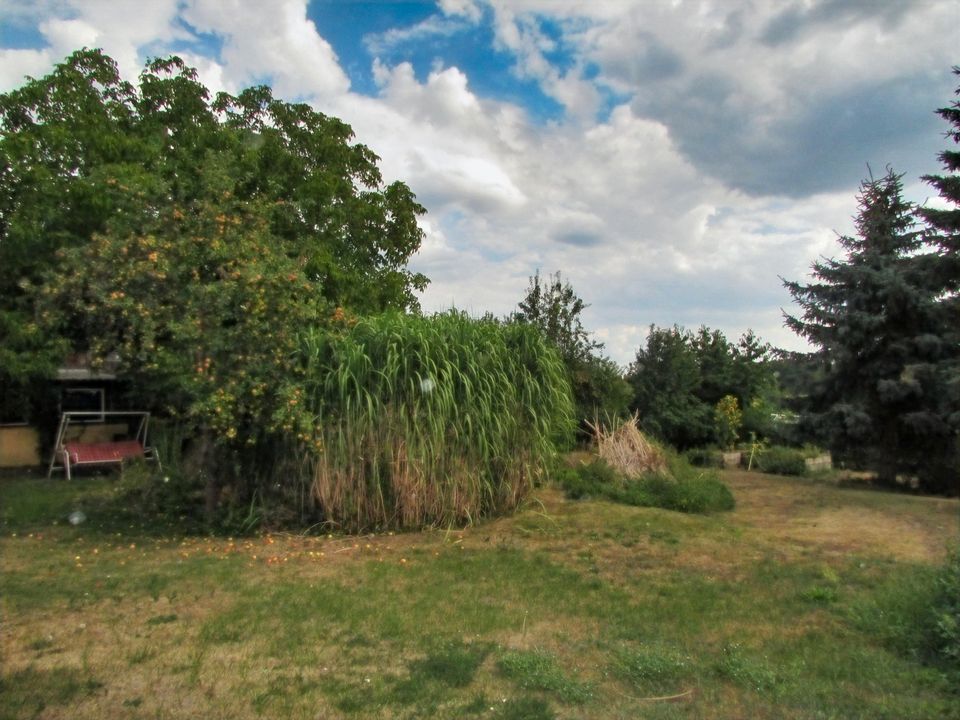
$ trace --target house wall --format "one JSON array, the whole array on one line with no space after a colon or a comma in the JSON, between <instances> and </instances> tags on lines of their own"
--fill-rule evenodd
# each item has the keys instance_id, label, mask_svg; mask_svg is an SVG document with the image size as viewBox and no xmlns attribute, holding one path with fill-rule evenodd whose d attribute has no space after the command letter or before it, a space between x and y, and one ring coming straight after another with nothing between
<instances>
[{"instance_id":1,"label":"house wall","mask_svg":"<svg viewBox=\"0 0 960 720\"><path fill-rule=\"evenodd\" d=\"M0 426L0 467L5 468L36 466L41 464L39 435L35 428L27 426Z\"/></svg>"}]
</instances>

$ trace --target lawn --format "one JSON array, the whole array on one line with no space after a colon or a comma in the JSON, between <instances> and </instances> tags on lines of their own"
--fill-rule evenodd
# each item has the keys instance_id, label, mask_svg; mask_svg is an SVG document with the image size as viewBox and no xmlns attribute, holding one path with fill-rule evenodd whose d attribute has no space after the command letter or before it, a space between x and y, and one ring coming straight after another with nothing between
<instances>
[{"instance_id":1,"label":"lawn","mask_svg":"<svg viewBox=\"0 0 960 720\"><path fill-rule=\"evenodd\" d=\"M515 516L460 530L350 537L277 534L241 538L193 536L105 514L117 481L109 476L74 480L0 479L0 561L2 594L0 718L612 718L960 718L960 698L941 673L914 658L890 618L903 618L958 530L959 502L841 487L833 483L726 471L738 508L728 513L703 517L594 501L566 501L557 490L543 488ZM67 517L80 506L86 521L72 526Z\"/></svg>"}]
</instances>

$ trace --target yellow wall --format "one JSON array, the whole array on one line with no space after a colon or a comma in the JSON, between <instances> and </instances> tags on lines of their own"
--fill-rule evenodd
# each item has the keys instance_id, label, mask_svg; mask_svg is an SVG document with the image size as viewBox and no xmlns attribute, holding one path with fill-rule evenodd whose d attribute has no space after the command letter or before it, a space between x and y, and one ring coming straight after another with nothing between
<instances>
[{"instance_id":1,"label":"yellow wall","mask_svg":"<svg viewBox=\"0 0 960 720\"><path fill-rule=\"evenodd\" d=\"M0 427L0 467L19 467L40 465L42 461L39 454L39 437L37 431L33 428L25 426L13 426L11 427Z\"/></svg>"}]
</instances>

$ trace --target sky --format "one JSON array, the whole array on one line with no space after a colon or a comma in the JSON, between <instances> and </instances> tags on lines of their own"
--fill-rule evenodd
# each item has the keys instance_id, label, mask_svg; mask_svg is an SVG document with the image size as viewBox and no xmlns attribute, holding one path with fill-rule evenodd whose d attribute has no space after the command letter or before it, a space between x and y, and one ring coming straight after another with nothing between
<instances>
[{"instance_id":1,"label":"sky","mask_svg":"<svg viewBox=\"0 0 960 720\"><path fill-rule=\"evenodd\" d=\"M195 67L208 88L232 92L266 82L281 99L306 102L351 124L358 140L376 152L386 181L405 181L428 211L421 221L426 239L410 266L432 279L420 302L426 312L455 308L503 316L517 308L532 275L560 272L588 305L583 322L614 360L626 366L643 344L650 325L710 326L735 340L749 328L776 347L806 349L782 322L792 302L780 279L805 279L818 257L839 257L838 234L852 234L859 184L869 173L904 172L905 196L916 203L940 204L921 176L942 171L936 155L947 148L946 125L933 111L952 102L959 81L950 68L960 63L960 0L439 0L435 2L330 0L0 0L0 93L46 73L76 48L101 47L133 81L147 58L177 53Z\"/></svg>"}]
</instances>

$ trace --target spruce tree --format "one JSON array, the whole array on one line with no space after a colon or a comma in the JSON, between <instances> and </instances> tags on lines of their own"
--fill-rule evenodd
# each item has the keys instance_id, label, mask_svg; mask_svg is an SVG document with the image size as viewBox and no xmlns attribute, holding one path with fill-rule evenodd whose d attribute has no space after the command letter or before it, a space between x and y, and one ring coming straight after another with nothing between
<instances>
[{"instance_id":1,"label":"spruce tree","mask_svg":"<svg viewBox=\"0 0 960 720\"><path fill-rule=\"evenodd\" d=\"M891 170L881 179L870 178L861 184L855 237L840 237L845 259L824 259L813 265L814 283L784 282L803 312L798 316L786 315L787 325L814 344L823 375L810 389L805 423L836 452L849 458L857 458L883 481L893 483L898 473L917 475L927 490L947 491L945 451L951 447L952 433L943 411L941 367L948 350L943 324L942 291L930 270L936 265L937 252L931 252L914 218L915 207L902 198L901 176Z\"/></svg>"},{"instance_id":2,"label":"spruce tree","mask_svg":"<svg viewBox=\"0 0 960 720\"><path fill-rule=\"evenodd\" d=\"M942 151L938 156L944 167L945 175L925 175L922 179L934 187L948 206L944 208L920 208L919 214L929 228L928 239L938 247L941 255L940 272L947 290L951 294L950 301L954 310L954 322L960 315L960 309L957 305L960 291L960 149ZM960 101L954 101L947 107L935 111L952 126L944 135L960 146ZM960 67L954 67L954 73L960 76ZM960 85L954 93L960 97Z\"/></svg>"},{"instance_id":3,"label":"spruce tree","mask_svg":"<svg viewBox=\"0 0 960 720\"><path fill-rule=\"evenodd\" d=\"M946 207L923 207L918 212L925 223L928 241L937 249L931 260L930 273L939 284L942 293L940 307L943 317L946 353L940 368L943 393L944 410L955 433L960 429L960 149L949 149L938 154L945 171L943 175L927 175L922 178L937 190ZM936 111L951 127L944 135L956 145L960 145L960 102L954 101L948 106ZM959 455L954 439L954 459ZM954 67L953 72L960 76L960 67ZM960 86L954 93L960 97Z\"/></svg>"}]
</instances>

